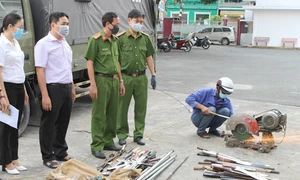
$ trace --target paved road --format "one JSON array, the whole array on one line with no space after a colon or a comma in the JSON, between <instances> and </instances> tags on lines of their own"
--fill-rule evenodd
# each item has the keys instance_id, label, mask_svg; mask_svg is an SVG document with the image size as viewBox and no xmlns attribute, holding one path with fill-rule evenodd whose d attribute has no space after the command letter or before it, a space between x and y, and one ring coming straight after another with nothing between
<instances>
[{"instance_id":1,"label":"paved road","mask_svg":"<svg viewBox=\"0 0 300 180\"><path fill-rule=\"evenodd\" d=\"M172 170L188 155L188 159L176 173L172 176L172 180L189 179L209 179L202 176L203 171L193 171L193 167L199 166L197 161L202 161L207 158L197 156L197 146L220 152L256 163L263 163L268 164L280 171L281 175L272 175L272 177L280 179L294 179L299 175L298 171L300 164L300 133L299 129L300 125L299 90L300 90L299 75L300 62L298 59L300 51L240 48L223 46L213 46L208 50L194 49L189 53L181 52L159 53L157 63L157 75L158 85L157 90L151 90L149 85L149 99L145 134L146 146L140 148L144 150L151 149L158 151L157 156L174 149L178 159L157 179L165 179ZM184 103L185 97L195 90L202 87L214 87L217 79L222 76L230 76L236 85L235 90L231 97L235 111L253 114L269 109L276 108L283 112L288 114L288 129L285 140L277 149L268 154L263 154L256 151L238 148L229 148L225 146L224 142L221 138L213 137L208 140L202 139L196 135L196 129L190 121L189 107ZM69 145L69 153L76 158L93 167L99 166L104 160L95 159L91 154L89 146L91 142L90 129L91 101L89 97L82 97L75 102L67 137L67 141ZM23 172L18 176L12 176L0 171L0 179L11 180L43 180L51 170L42 165L38 136L38 127L29 127L20 139L20 161L28 168L28 172ZM132 142L133 118L133 110L131 106L129 116L130 131L129 147L138 147ZM275 133L276 142L281 140L283 133ZM224 125L219 129L224 130ZM104 152L108 155L112 152Z\"/></svg>"},{"instance_id":2,"label":"paved road","mask_svg":"<svg viewBox=\"0 0 300 180\"><path fill-rule=\"evenodd\" d=\"M200 48L193 48L189 54L182 51L175 51L168 53L160 52L157 64L157 73L159 77L159 88L165 90L176 92L188 93L192 90L188 88L195 90L201 87L208 86L214 86L215 80L223 76L231 77L236 85L236 89L232 97L238 99L265 102L269 102L300 107L300 50L294 50L267 49L247 48L243 48L231 46L216 46L216 45L207 50Z\"/></svg>"}]
</instances>

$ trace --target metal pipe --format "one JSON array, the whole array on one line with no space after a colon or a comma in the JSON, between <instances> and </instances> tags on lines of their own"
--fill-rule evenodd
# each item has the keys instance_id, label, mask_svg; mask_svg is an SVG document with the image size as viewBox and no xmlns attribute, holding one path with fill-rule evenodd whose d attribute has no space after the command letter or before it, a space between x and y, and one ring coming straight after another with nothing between
<instances>
[{"instance_id":1,"label":"metal pipe","mask_svg":"<svg viewBox=\"0 0 300 180\"><path fill-rule=\"evenodd\" d=\"M146 172L141 175L137 180L141 180L145 177L148 176L149 172L150 172L156 168L161 164L167 159L168 159L170 154L174 152L174 150L172 150L170 151L162 157L161 158L159 161Z\"/></svg>"},{"instance_id":2,"label":"metal pipe","mask_svg":"<svg viewBox=\"0 0 300 180\"><path fill-rule=\"evenodd\" d=\"M145 173L148 171L150 171L148 170L152 167L148 167L142 172Z\"/></svg>"},{"instance_id":3,"label":"metal pipe","mask_svg":"<svg viewBox=\"0 0 300 180\"><path fill-rule=\"evenodd\" d=\"M148 176L151 172L155 170L155 168L159 167L159 165L160 165L168 159L170 158L170 156L166 156L160 160L159 164L157 163L148 170L147 171L142 173L142 175L136 180L142 180L147 179L144 177L148 177Z\"/></svg>"},{"instance_id":4,"label":"metal pipe","mask_svg":"<svg viewBox=\"0 0 300 180\"><path fill-rule=\"evenodd\" d=\"M166 180L170 179L173 174L175 174L175 173L182 165L188 158L190 156L186 156L186 158L173 170L166 179Z\"/></svg>"},{"instance_id":5,"label":"metal pipe","mask_svg":"<svg viewBox=\"0 0 300 180\"><path fill-rule=\"evenodd\" d=\"M157 176L169 166L175 161L175 158L173 159L172 160L165 164L163 165L165 166L163 166L150 177L149 178L148 180L155 180L153 179Z\"/></svg>"},{"instance_id":6,"label":"metal pipe","mask_svg":"<svg viewBox=\"0 0 300 180\"><path fill-rule=\"evenodd\" d=\"M203 153L214 157L217 157L218 153L213 151L203 150L202 151Z\"/></svg>"},{"instance_id":7,"label":"metal pipe","mask_svg":"<svg viewBox=\"0 0 300 180\"><path fill-rule=\"evenodd\" d=\"M160 159L164 157L167 153L165 153L160 156L162 157L159 157Z\"/></svg>"},{"instance_id":8,"label":"metal pipe","mask_svg":"<svg viewBox=\"0 0 300 180\"><path fill-rule=\"evenodd\" d=\"M226 116L213 112L210 113L212 114L226 119L229 119L231 117Z\"/></svg>"},{"instance_id":9,"label":"metal pipe","mask_svg":"<svg viewBox=\"0 0 300 180\"><path fill-rule=\"evenodd\" d=\"M151 177L154 175L152 174L154 174L162 168L167 164L172 161L176 159L175 158L178 156L176 155L175 155L171 157L167 160L161 164L161 165L154 169L149 173L148 174L148 175L143 178L146 180L147 180Z\"/></svg>"}]
</instances>

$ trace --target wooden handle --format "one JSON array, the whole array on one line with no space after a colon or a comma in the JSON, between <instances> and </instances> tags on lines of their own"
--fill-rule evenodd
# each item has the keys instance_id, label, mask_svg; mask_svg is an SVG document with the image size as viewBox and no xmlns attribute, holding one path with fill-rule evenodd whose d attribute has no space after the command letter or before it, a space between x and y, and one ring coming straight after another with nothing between
<instances>
[{"instance_id":1,"label":"wooden handle","mask_svg":"<svg viewBox=\"0 0 300 180\"><path fill-rule=\"evenodd\" d=\"M205 170L207 168L203 167L194 167L194 170Z\"/></svg>"},{"instance_id":2,"label":"wooden handle","mask_svg":"<svg viewBox=\"0 0 300 180\"><path fill-rule=\"evenodd\" d=\"M205 164L210 165L212 163L210 162L198 162L198 164Z\"/></svg>"}]
</instances>

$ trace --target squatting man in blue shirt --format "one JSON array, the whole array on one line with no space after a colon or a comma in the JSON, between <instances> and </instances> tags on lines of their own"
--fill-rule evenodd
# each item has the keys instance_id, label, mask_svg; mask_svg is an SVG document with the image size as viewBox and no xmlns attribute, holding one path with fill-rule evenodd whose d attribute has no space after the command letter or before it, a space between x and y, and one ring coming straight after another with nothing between
<instances>
[{"instance_id":1,"label":"squatting man in blue shirt","mask_svg":"<svg viewBox=\"0 0 300 180\"><path fill-rule=\"evenodd\" d=\"M218 80L216 84L216 88L203 88L194 93L193 93L186 98L186 103L190 105L193 109L193 113L191 119L194 125L198 128L197 133L200 137L205 138L210 138L209 134L216 135L214 136L222 137L221 133L216 129L219 127L226 121L226 118L221 117L211 114L212 112L223 115L229 117L233 114L233 109L230 100L226 97L234 91L233 82L229 77L223 77ZM206 128L210 128L207 134Z\"/></svg>"}]
</instances>

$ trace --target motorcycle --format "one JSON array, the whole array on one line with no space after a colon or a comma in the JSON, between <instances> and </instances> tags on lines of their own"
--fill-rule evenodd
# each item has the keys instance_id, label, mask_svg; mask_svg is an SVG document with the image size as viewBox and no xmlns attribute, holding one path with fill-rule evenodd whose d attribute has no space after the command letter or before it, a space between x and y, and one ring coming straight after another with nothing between
<instances>
[{"instance_id":1,"label":"motorcycle","mask_svg":"<svg viewBox=\"0 0 300 180\"><path fill-rule=\"evenodd\" d=\"M195 36L194 35L193 40L196 42L192 45L194 46L201 47L206 50L209 49L211 43L208 36L206 36L203 38L202 39Z\"/></svg>"},{"instance_id":2,"label":"motorcycle","mask_svg":"<svg viewBox=\"0 0 300 180\"><path fill-rule=\"evenodd\" d=\"M171 45L172 49L180 50L184 50L186 52L190 52L192 48L191 43L190 45L190 41L191 37L189 35L188 37L184 39L174 40L174 34L170 34L169 37L169 41Z\"/></svg>"},{"instance_id":3,"label":"motorcycle","mask_svg":"<svg viewBox=\"0 0 300 180\"><path fill-rule=\"evenodd\" d=\"M157 48L161 50L160 51L164 50L162 51L166 52L170 52L171 48L171 45L169 41L169 38L157 38Z\"/></svg>"}]
</instances>

